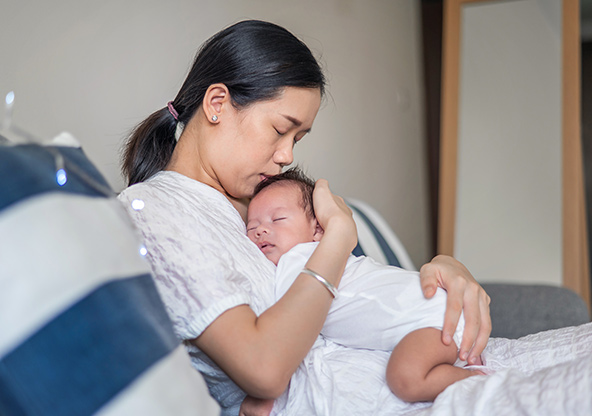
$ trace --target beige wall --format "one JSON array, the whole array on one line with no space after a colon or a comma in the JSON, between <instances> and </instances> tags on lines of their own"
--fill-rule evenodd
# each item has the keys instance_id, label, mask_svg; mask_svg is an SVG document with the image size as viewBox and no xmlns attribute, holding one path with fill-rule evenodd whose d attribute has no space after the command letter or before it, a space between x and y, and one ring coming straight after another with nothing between
<instances>
[{"instance_id":1,"label":"beige wall","mask_svg":"<svg viewBox=\"0 0 592 416\"><path fill-rule=\"evenodd\" d=\"M542 283L558 285L562 284L561 100L561 2L553 0L522 0L477 3L464 6L462 31L459 121L457 202L454 256L464 263L480 282Z\"/></svg>"},{"instance_id":2,"label":"beige wall","mask_svg":"<svg viewBox=\"0 0 592 416\"><path fill-rule=\"evenodd\" d=\"M329 178L335 192L365 200L378 209L397 232L418 265L428 258L427 197L422 122L423 116L420 57L419 2L415 0L313 0L291 1L283 0L219 1L191 0L178 1L142 0L114 1L37 0L18 2L4 2L0 15L0 95L16 91L14 122L40 136L52 136L63 130L72 132L117 191L124 187L118 169L118 154L122 138L131 127L175 96L199 44L222 27L245 18L267 19L285 26L299 36L322 58L328 76L330 94L318 117L311 135L297 147L296 158L313 176Z\"/></svg>"}]
</instances>

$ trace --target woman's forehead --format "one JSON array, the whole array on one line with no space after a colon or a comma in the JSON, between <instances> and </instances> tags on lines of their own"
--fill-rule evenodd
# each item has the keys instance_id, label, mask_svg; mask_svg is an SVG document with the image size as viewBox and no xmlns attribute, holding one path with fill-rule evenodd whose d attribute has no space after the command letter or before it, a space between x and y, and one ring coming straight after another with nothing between
<instances>
[{"instance_id":1,"label":"woman's forehead","mask_svg":"<svg viewBox=\"0 0 592 416\"><path fill-rule=\"evenodd\" d=\"M272 99L256 103L248 107L254 109L256 108L263 111L280 115L297 126L309 130L312 126L312 124L320 106L321 98L319 89L317 88L285 87L277 96Z\"/></svg>"}]
</instances>

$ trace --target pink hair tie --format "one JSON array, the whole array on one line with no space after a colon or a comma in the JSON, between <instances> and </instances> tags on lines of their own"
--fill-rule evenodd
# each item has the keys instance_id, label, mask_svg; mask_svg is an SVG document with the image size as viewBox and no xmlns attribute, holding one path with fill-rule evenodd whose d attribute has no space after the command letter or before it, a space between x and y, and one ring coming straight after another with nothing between
<instances>
[{"instance_id":1,"label":"pink hair tie","mask_svg":"<svg viewBox=\"0 0 592 416\"><path fill-rule=\"evenodd\" d=\"M173 106L173 101L169 101L167 104L168 109L170 113L174 118L175 120L179 120L178 119L179 114L178 113Z\"/></svg>"}]
</instances>

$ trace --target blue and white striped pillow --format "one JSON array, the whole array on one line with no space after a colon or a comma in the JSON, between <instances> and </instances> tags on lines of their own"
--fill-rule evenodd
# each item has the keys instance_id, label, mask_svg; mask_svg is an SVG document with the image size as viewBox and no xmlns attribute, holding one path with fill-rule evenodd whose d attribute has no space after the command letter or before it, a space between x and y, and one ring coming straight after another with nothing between
<instances>
[{"instance_id":1,"label":"blue and white striped pillow","mask_svg":"<svg viewBox=\"0 0 592 416\"><path fill-rule=\"evenodd\" d=\"M176 337L149 272L149 266L140 253L141 246L127 215L104 179L79 148L24 146L0 146L0 415L63 415L118 414L169 415L196 414L204 406L196 392L203 388L203 381L190 364L188 356Z\"/></svg>"}]
</instances>

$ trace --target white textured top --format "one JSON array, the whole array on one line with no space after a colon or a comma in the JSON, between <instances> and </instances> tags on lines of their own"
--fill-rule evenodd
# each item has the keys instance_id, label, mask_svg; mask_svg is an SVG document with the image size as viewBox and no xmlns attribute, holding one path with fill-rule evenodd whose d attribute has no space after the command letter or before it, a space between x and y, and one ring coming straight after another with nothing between
<instances>
[{"instance_id":1,"label":"white textured top","mask_svg":"<svg viewBox=\"0 0 592 416\"><path fill-rule=\"evenodd\" d=\"M171 171L163 171L144 182L128 187L119 196L142 235L157 286L173 323L176 334L184 341L195 338L224 311L241 304L248 304L259 315L274 302L274 283L275 267L246 236L246 228L240 216L224 195L206 185ZM272 415L320 414L325 415L392 415L426 406L426 403L412 405L402 402L393 395L386 385L384 376L389 354L383 351L359 350L343 347L320 336L312 349L292 377L288 390L276 402ZM236 415L245 393L229 379L227 375L202 352L190 343L184 342L194 367L203 374L211 394L221 405L223 415Z\"/></svg>"},{"instance_id":2,"label":"white textured top","mask_svg":"<svg viewBox=\"0 0 592 416\"><path fill-rule=\"evenodd\" d=\"M184 341L195 338L223 312L238 305L248 304L258 316L274 302L273 291L273 281L275 267L246 236L245 225L239 214L224 195L209 186L172 171L162 171L148 180L125 189L119 196L142 235L156 283L178 337ZM211 393L222 407L231 407L241 402L244 394L208 357L195 347L185 342L194 366L203 373Z\"/></svg>"}]
</instances>

